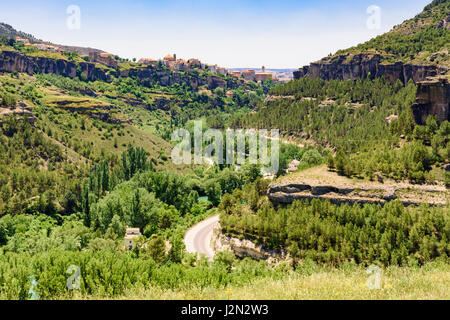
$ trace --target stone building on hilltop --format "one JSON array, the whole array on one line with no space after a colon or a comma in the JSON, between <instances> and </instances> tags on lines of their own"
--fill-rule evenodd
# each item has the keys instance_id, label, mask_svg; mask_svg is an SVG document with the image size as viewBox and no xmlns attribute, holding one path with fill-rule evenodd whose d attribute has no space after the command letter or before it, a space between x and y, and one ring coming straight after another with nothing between
<instances>
[{"instance_id":1,"label":"stone building on hilltop","mask_svg":"<svg viewBox=\"0 0 450 320\"><path fill-rule=\"evenodd\" d=\"M91 62L95 62L100 63L109 67L116 68L118 67L118 63L115 59L113 55L114 54L108 53L89 52L89 58Z\"/></svg>"}]
</instances>

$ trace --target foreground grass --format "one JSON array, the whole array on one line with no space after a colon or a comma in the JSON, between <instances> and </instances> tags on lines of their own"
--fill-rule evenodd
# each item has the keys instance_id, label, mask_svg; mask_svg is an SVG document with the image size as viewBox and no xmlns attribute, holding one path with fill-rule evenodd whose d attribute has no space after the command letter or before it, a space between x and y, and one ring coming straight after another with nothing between
<instances>
[{"instance_id":1,"label":"foreground grass","mask_svg":"<svg viewBox=\"0 0 450 320\"><path fill-rule=\"evenodd\" d=\"M243 286L228 286L224 288L195 288L179 290L164 290L158 287L140 288L129 290L122 296L113 299L177 300L190 299L198 300L209 299L216 300L239 299L288 300L307 300L312 299L316 300L337 299L441 299L445 300L450 299L450 263L436 263L421 268L399 267L391 267L382 271L382 285L380 289L369 289L367 285L368 275L365 268L357 267L346 269L335 269L318 271L311 274L292 273L280 280L266 279L260 279ZM75 296L71 299L104 299L104 297L86 296Z\"/></svg>"}]
</instances>

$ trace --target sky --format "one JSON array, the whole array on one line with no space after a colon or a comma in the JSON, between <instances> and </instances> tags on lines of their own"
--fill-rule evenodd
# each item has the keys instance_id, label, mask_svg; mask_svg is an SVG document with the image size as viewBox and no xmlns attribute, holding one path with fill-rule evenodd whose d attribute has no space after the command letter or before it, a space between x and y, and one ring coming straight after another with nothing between
<instances>
[{"instance_id":1,"label":"sky","mask_svg":"<svg viewBox=\"0 0 450 320\"><path fill-rule=\"evenodd\" d=\"M33 34L37 38L59 44L92 47L116 54L125 58L161 58L168 54L176 53L179 58L198 58L203 62L233 68L242 67L297 68L306 65L340 49L344 49L366 41L389 30L396 25L420 12L432 0L361 0L357 1L341 0L226 0L221 1L167 0L163 1L143 0L53 0L49 1L25 0L16 1L0 0L0 22L8 23L18 30ZM368 11L370 6L377 6L380 10ZM79 12L71 10L73 5L79 8Z\"/></svg>"}]
</instances>

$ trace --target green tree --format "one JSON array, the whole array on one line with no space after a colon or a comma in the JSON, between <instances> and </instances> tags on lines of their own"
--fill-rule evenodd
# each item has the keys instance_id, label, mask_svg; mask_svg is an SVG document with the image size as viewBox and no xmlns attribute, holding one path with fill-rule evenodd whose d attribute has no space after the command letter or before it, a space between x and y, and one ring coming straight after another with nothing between
<instances>
[{"instance_id":1,"label":"green tree","mask_svg":"<svg viewBox=\"0 0 450 320\"><path fill-rule=\"evenodd\" d=\"M147 252L150 257L157 263L161 263L165 261L166 257L166 246L164 238L160 235L153 234L147 244Z\"/></svg>"}]
</instances>

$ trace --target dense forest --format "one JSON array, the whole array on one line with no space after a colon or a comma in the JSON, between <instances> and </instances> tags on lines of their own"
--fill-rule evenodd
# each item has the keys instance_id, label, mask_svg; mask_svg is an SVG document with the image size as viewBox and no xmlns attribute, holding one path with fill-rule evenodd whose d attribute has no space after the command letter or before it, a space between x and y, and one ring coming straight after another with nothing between
<instances>
[{"instance_id":1,"label":"dense forest","mask_svg":"<svg viewBox=\"0 0 450 320\"><path fill-rule=\"evenodd\" d=\"M328 201L315 199L311 201L297 201L287 207L275 209L265 198L267 184L262 181L258 181L242 190L235 190L232 195L227 194L223 199L219 208L221 212L221 225L225 233L236 237L243 237L262 244L268 248L280 251L284 249L296 260L309 259L325 264L338 265L351 261L364 265L377 264L386 265L422 265L434 259L442 258L446 261L450 253L450 246L448 241L450 234L450 219L448 215L448 208L434 208L426 206L406 208L399 202L393 201L382 207L378 205L333 205Z\"/></svg>"},{"instance_id":2,"label":"dense forest","mask_svg":"<svg viewBox=\"0 0 450 320\"><path fill-rule=\"evenodd\" d=\"M313 144L317 144L333 149L335 154L328 159L329 169L336 169L340 174L372 179L377 172L399 181L408 179L415 182L433 181L437 180L450 182L448 173L444 176L443 170L437 176L429 171L434 167L438 167L450 159L450 124L447 120L439 124L435 117L428 117L426 125L416 125L411 110L411 106L415 100L416 86L411 80L405 88L399 81L393 85L387 79L379 78L372 80L343 81L335 80L327 81L320 79L303 78L272 89L270 93L281 98L257 106L253 112L244 117L240 116L231 120L232 126L251 128L279 128L281 132ZM295 96L294 100L282 97Z\"/></svg>"}]
</instances>

